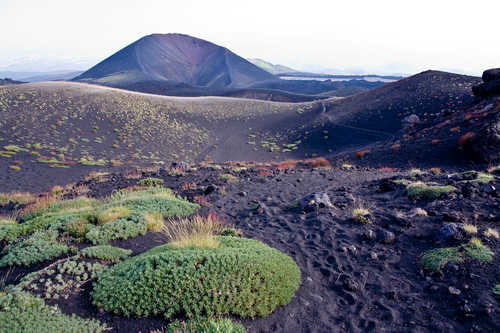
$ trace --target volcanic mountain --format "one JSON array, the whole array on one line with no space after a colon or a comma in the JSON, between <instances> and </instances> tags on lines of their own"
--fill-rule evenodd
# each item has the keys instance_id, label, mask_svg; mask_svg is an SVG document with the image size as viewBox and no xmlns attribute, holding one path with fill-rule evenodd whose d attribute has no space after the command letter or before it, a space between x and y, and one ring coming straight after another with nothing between
<instances>
[{"instance_id":1,"label":"volcanic mountain","mask_svg":"<svg viewBox=\"0 0 500 333\"><path fill-rule=\"evenodd\" d=\"M227 49L204 40L181 34L153 34L144 37L127 46L74 79L78 81L84 81L119 87L125 87L147 82L165 83L169 86L185 86L215 89L245 87L260 81L277 80L275 76L258 67Z\"/></svg>"}]
</instances>

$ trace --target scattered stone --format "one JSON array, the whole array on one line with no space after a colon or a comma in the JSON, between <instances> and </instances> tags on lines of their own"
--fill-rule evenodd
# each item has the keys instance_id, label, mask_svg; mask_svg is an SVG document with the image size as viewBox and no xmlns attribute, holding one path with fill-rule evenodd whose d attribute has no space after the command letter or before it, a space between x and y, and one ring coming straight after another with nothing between
<instances>
[{"instance_id":1,"label":"scattered stone","mask_svg":"<svg viewBox=\"0 0 500 333\"><path fill-rule=\"evenodd\" d=\"M313 193L306 196L299 200L299 206L302 210L307 211L313 211L322 208L332 208L333 206L327 193L323 192L319 192L321 193Z\"/></svg>"},{"instance_id":2,"label":"scattered stone","mask_svg":"<svg viewBox=\"0 0 500 333\"><path fill-rule=\"evenodd\" d=\"M359 285L356 281L351 278L347 278L344 282L344 286L343 284L344 289L345 289L349 291L355 292L359 290Z\"/></svg>"},{"instance_id":3,"label":"scattered stone","mask_svg":"<svg viewBox=\"0 0 500 333\"><path fill-rule=\"evenodd\" d=\"M395 235L393 232L382 230L384 231L379 231L377 235L378 237L379 242L387 244L391 244L395 242Z\"/></svg>"},{"instance_id":4,"label":"scattered stone","mask_svg":"<svg viewBox=\"0 0 500 333\"><path fill-rule=\"evenodd\" d=\"M323 297L319 295L312 293L310 293L310 296L315 299L315 300L319 302L323 302Z\"/></svg>"},{"instance_id":5,"label":"scattered stone","mask_svg":"<svg viewBox=\"0 0 500 333\"><path fill-rule=\"evenodd\" d=\"M364 236L366 239L370 240L374 240L376 239L376 235L374 231L370 229L369 229L365 231Z\"/></svg>"},{"instance_id":6,"label":"scattered stone","mask_svg":"<svg viewBox=\"0 0 500 333\"><path fill-rule=\"evenodd\" d=\"M453 211L451 212L445 212L442 214L443 218L443 221L450 222L457 222L462 220L463 218L463 217L460 213Z\"/></svg>"},{"instance_id":7,"label":"scattered stone","mask_svg":"<svg viewBox=\"0 0 500 333\"><path fill-rule=\"evenodd\" d=\"M181 161L179 162L172 162L171 165L172 167L177 168L183 170L189 170L191 165L185 162Z\"/></svg>"},{"instance_id":8,"label":"scattered stone","mask_svg":"<svg viewBox=\"0 0 500 333\"><path fill-rule=\"evenodd\" d=\"M419 117L415 114L412 114L408 116L404 118L403 118L402 122L403 126L411 126L417 124L419 124L421 121Z\"/></svg>"},{"instance_id":9,"label":"scattered stone","mask_svg":"<svg viewBox=\"0 0 500 333\"><path fill-rule=\"evenodd\" d=\"M204 194L207 195L208 195L218 190L218 186L214 184L212 184L208 185L205 189Z\"/></svg>"},{"instance_id":10,"label":"scattered stone","mask_svg":"<svg viewBox=\"0 0 500 333\"><path fill-rule=\"evenodd\" d=\"M373 260L378 260L378 256L376 252L372 251L370 253L370 258Z\"/></svg>"},{"instance_id":11,"label":"scattered stone","mask_svg":"<svg viewBox=\"0 0 500 333\"><path fill-rule=\"evenodd\" d=\"M452 286L449 286L448 290L450 294L454 295L458 295L457 296L461 294L461 291L458 289Z\"/></svg>"},{"instance_id":12,"label":"scattered stone","mask_svg":"<svg viewBox=\"0 0 500 333\"><path fill-rule=\"evenodd\" d=\"M247 196L247 192L243 191L239 192L238 191L238 195L242 197L246 197Z\"/></svg>"},{"instance_id":13,"label":"scattered stone","mask_svg":"<svg viewBox=\"0 0 500 333\"><path fill-rule=\"evenodd\" d=\"M354 254L358 253L357 252L357 249L354 245L350 245L348 248L348 250Z\"/></svg>"},{"instance_id":14,"label":"scattered stone","mask_svg":"<svg viewBox=\"0 0 500 333\"><path fill-rule=\"evenodd\" d=\"M492 185L488 184L486 185L485 185L481 188L481 192L482 190L483 192L488 194L492 194L496 193L496 187Z\"/></svg>"}]
</instances>

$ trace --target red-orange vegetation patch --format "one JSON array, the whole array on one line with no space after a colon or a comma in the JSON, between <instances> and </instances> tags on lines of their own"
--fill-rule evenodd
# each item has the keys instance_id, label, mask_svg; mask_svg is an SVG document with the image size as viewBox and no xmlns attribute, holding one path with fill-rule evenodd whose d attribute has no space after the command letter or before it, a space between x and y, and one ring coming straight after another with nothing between
<instances>
[{"instance_id":1,"label":"red-orange vegetation patch","mask_svg":"<svg viewBox=\"0 0 500 333\"><path fill-rule=\"evenodd\" d=\"M469 132L461 136L458 142L459 145L462 146L466 145L476 134L473 132Z\"/></svg>"},{"instance_id":2,"label":"red-orange vegetation patch","mask_svg":"<svg viewBox=\"0 0 500 333\"><path fill-rule=\"evenodd\" d=\"M379 171L384 172L397 172L398 170L397 168L385 167L381 167L379 170Z\"/></svg>"},{"instance_id":3,"label":"red-orange vegetation patch","mask_svg":"<svg viewBox=\"0 0 500 333\"><path fill-rule=\"evenodd\" d=\"M432 145L435 146L440 144L441 140L439 139L433 139L431 142Z\"/></svg>"},{"instance_id":4,"label":"red-orange vegetation patch","mask_svg":"<svg viewBox=\"0 0 500 333\"><path fill-rule=\"evenodd\" d=\"M315 168L332 169L332 165L330 163L327 159L322 157L317 157L319 158L309 159L305 160L304 163L314 169Z\"/></svg>"},{"instance_id":5,"label":"red-orange vegetation patch","mask_svg":"<svg viewBox=\"0 0 500 333\"><path fill-rule=\"evenodd\" d=\"M399 143L395 143L391 146L391 150L392 149L396 151L400 150L401 146L401 144Z\"/></svg>"},{"instance_id":6,"label":"red-orange vegetation patch","mask_svg":"<svg viewBox=\"0 0 500 333\"><path fill-rule=\"evenodd\" d=\"M274 167L278 170L285 170L292 169L296 168L297 164L300 161L294 160L288 160L279 163Z\"/></svg>"},{"instance_id":7,"label":"red-orange vegetation patch","mask_svg":"<svg viewBox=\"0 0 500 333\"><path fill-rule=\"evenodd\" d=\"M450 132L456 133L461 131L459 130L461 129L460 126L455 126L457 127L450 128Z\"/></svg>"},{"instance_id":8,"label":"red-orange vegetation patch","mask_svg":"<svg viewBox=\"0 0 500 333\"><path fill-rule=\"evenodd\" d=\"M209 207L212 205L206 196L202 195L195 195L193 199L193 201L203 207Z\"/></svg>"},{"instance_id":9,"label":"red-orange vegetation patch","mask_svg":"<svg viewBox=\"0 0 500 333\"><path fill-rule=\"evenodd\" d=\"M451 123L451 120L447 120L445 121L444 121L436 125L436 129L437 127L438 129L443 127Z\"/></svg>"},{"instance_id":10,"label":"red-orange vegetation patch","mask_svg":"<svg viewBox=\"0 0 500 333\"><path fill-rule=\"evenodd\" d=\"M366 150L362 150L355 153L355 156L358 158L362 158L366 155L372 152L371 151L370 149L364 149Z\"/></svg>"},{"instance_id":11,"label":"red-orange vegetation patch","mask_svg":"<svg viewBox=\"0 0 500 333\"><path fill-rule=\"evenodd\" d=\"M257 171L257 175L263 177L272 175L274 173L270 170L265 168L258 168Z\"/></svg>"}]
</instances>

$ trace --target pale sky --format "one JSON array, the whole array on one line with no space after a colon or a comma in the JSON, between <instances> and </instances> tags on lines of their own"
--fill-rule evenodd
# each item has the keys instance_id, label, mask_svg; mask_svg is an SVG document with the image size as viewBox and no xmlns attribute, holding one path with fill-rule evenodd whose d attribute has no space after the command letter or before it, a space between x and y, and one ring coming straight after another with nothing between
<instances>
[{"instance_id":1,"label":"pale sky","mask_svg":"<svg viewBox=\"0 0 500 333\"><path fill-rule=\"evenodd\" d=\"M258 58L300 69L329 68L349 70L358 69L377 74L402 73L412 74L428 69L444 69L480 75L485 68L500 67L500 48L499 25L500 0L453 1L443 0L365 0L324 0L279 1L195 0L143 0L139 1L123 0L0 0L0 23L2 28L0 50L0 69L22 58L33 58L40 62L53 62L57 60L92 65L145 35L153 33L184 33L224 46L245 58Z\"/></svg>"}]
</instances>

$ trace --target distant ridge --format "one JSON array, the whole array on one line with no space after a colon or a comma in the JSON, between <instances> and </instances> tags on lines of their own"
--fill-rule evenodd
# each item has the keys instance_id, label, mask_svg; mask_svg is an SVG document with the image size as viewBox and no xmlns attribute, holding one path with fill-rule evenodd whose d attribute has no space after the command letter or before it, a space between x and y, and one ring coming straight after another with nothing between
<instances>
[{"instance_id":1,"label":"distant ridge","mask_svg":"<svg viewBox=\"0 0 500 333\"><path fill-rule=\"evenodd\" d=\"M182 83L190 86L214 89L245 87L257 82L272 80L277 80L275 76L258 67L227 49L204 40L182 34L153 34L144 37L127 46L74 79L76 81L83 81L121 87L142 82L167 82L172 85Z\"/></svg>"},{"instance_id":2,"label":"distant ridge","mask_svg":"<svg viewBox=\"0 0 500 333\"><path fill-rule=\"evenodd\" d=\"M286 73L294 73L299 71L283 65L277 64L273 64L267 61L257 58L249 58L248 61L259 67L272 74L276 75Z\"/></svg>"}]
</instances>

